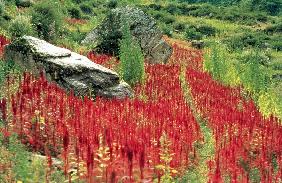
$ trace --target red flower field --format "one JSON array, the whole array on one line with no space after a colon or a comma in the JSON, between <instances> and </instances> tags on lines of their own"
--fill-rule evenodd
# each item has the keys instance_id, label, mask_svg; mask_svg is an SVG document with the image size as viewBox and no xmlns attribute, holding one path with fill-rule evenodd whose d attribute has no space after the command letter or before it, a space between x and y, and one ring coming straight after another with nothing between
<instances>
[{"instance_id":1,"label":"red flower field","mask_svg":"<svg viewBox=\"0 0 282 183\"><path fill-rule=\"evenodd\" d=\"M10 112L12 117L9 122L8 129L2 129L1 132L16 132L23 143L33 151L42 153L48 157L50 167L52 163L51 157L60 158L64 163L63 169L71 181L71 176L70 172L75 170L75 175L90 182L151 182L155 179L160 181L164 172L159 165L168 166L173 170L171 174L176 177L183 175L192 164L197 166L199 158L196 145L198 142L205 143L205 137L197 119L185 97L180 78L181 68L185 68L185 78L198 113L204 118L212 132L215 140L214 149L215 153L206 163L209 169L209 177L209 182L218 183L227 181L249 183L254 169L261 176L261 183L282 182L282 127L277 118L264 119L257 109L253 101L244 99L240 94L241 88L229 88L213 80L209 74L202 70L203 53L197 50L185 48L176 43L173 45L174 51L169 64L146 65L146 83L135 87L135 99L118 100L80 98L64 91L53 83L49 83L42 74L40 78L36 78L29 73L24 73L18 91L14 94L10 93L10 100L0 99L0 110L5 120ZM114 69L118 64L117 60L108 56L89 53L88 57L97 63ZM3 45L9 42L2 36L0 42L0 54L2 53ZM172 158L168 165L164 162L164 151ZM165 137L165 142L159 141Z\"/></svg>"}]
</instances>

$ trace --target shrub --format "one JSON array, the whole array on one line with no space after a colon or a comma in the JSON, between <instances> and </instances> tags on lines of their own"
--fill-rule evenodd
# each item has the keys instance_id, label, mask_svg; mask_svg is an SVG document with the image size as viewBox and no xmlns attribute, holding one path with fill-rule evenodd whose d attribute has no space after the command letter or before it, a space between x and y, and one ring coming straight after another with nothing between
<instances>
[{"instance_id":1,"label":"shrub","mask_svg":"<svg viewBox=\"0 0 282 183\"><path fill-rule=\"evenodd\" d=\"M32 1L30 0L17 0L15 1L16 5L16 6L21 7L30 7L32 5Z\"/></svg>"},{"instance_id":2,"label":"shrub","mask_svg":"<svg viewBox=\"0 0 282 183\"><path fill-rule=\"evenodd\" d=\"M181 32L183 32L185 30L186 26L184 23L175 23L177 24L173 24L175 25L173 26L175 30L177 30Z\"/></svg>"},{"instance_id":3,"label":"shrub","mask_svg":"<svg viewBox=\"0 0 282 183\"><path fill-rule=\"evenodd\" d=\"M165 24L161 24L161 26L160 26L164 34L170 37L172 37L173 31L172 27L169 25Z\"/></svg>"},{"instance_id":4,"label":"shrub","mask_svg":"<svg viewBox=\"0 0 282 183\"><path fill-rule=\"evenodd\" d=\"M214 79L218 80L229 86L235 86L239 85L241 81L240 80L238 69L238 65L233 62L230 58L230 54L229 56L227 50L224 46L224 45L212 42L210 44L210 51L205 53L204 62L204 69L211 73Z\"/></svg>"},{"instance_id":5,"label":"shrub","mask_svg":"<svg viewBox=\"0 0 282 183\"><path fill-rule=\"evenodd\" d=\"M277 33L282 33L282 23L278 23L273 25L272 25L266 28L265 31L265 32L270 34Z\"/></svg>"},{"instance_id":6,"label":"shrub","mask_svg":"<svg viewBox=\"0 0 282 183\"><path fill-rule=\"evenodd\" d=\"M85 4L81 4L80 7L81 11L87 14L92 14L93 11L91 6L87 4L83 3Z\"/></svg>"},{"instance_id":7,"label":"shrub","mask_svg":"<svg viewBox=\"0 0 282 183\"><path fill-rule=\"evenodd\" d=\"M281 40L275 40L277 41L273 41L272 44L273 49L277 50L278 51L282 51L282 44Z\"/></svg>"},{"instance_id":8,"label":"shrub","mask_svg":"<svg viewBox=\"0 0 282 183\"><path fill-rule=\"evenodd\" d=\"M191 28L187 28L186 32L185 33L185 37L186 39L191 41L192 40L198 40L202 39L203 35L199 32L195 29L197 28L192 27Z\"/></svg>"},{"instance_id":9,"label":"shrub","mask_svg":"<svg viewBox=\"0 0 282 183\"><path fill-rule=\"evenodd\" d=\"M77 8L75 7L71 7L73 8L68 9L68 12L71 17L72 18L81 19L82 15L81 16L81 11Z\"/></svg>"},{"instance_id":10,"label":"shrub","mask_svg":"<svg viewBox=\"0 0 282 183\"><path fill-rule=\"evenodd\" d=\"M109 7L107 8L113 9L117 7L118 3L118 1L116 0L110 0L107 5Z\"/></svg>"},{"instance_id":11,"label":"shrub","mask_svg":"<svg viewBox=\"0 0 282 183\"><path fill-rule=\"evenodd\" d=\"M180 14L181 12L175 4L168 4L166 8L166 11L173 15Z\"/></svg>"},{"instance_id":12,"label":"shrub","mask_svg":"<svg viewBox=\"0 0 282 183\"><path fill-rule=\"evenodd\" d=\"M264 34L260 32L245 32L241 34L236 34L231 37L225 39L224 41L227 45L230 50L241 50L245 48L252 47L257 48L261 48L265 47L265 42L266 44L268 39L269 41L269 37L268 37Z\"/></svg>"},{"instance_id":13,"label":"shrub","mask_svg":"<svg viewBox=\"0 0 282 183\"><path fill-rule=\"evenodd\" d=\"M213 27L208 25L200 25L197 29L197 31L204 35L209 36L214 36L216 33L216 28Z\"/></svg>"},{"instance_id":14,"label":"shrub","mask_svg":"<svg viewBox=\"0 0 282 183\"><path fill-rule=\"evenodd\" d=\"M165 16L167 16L163 13L159 12L155 13L153 15L155 19L160 20L164 19Z\"/></svg>"},{"instance_id":15,"label":"shrub","mask_svg":"<svg viewBox=\"0 0 282 183\"><path fill-rule=\"evenodd\" d=\"M2 0L0 0L0 16L4 14L5 6L5 2Z\"/></svg>"},{"instance_id":16,"label":"shrub","mask_svg":"<svg viewBox=\"0 0 282 183\"><path fill-rule=\"evenodd\" d=\"M162 21L167 24L173 24L171 23L175 22L175 17L171 16L166 16L162 17L161 21Z\"/></svg>"},{"instance_id":17,"label":"shrub","mask_svg":"<svg viewBox=\"0 0 282 183\"><path fill-rule=\"evenodd\" d=\"M162 6L158 4L150 4L149 7L150 8L154 10L159 11L162 9Z\"/></svg>"},{"instance_id":18,"label":"shrub","mask_svg":"<svg viewBox=\"0 0 282 183\"><path fill-rule=\"evenodd\" d=\"M9 27L9 31L11 35L12 38L14 39L14 38L32 34L32 26L29 17L23 16L19 15L21 16L17 16L11 23Z\"/></svg>"},{"instance_id":19,"label":"shrub","mask_svg":"<svg viewBox=\"0 0 282 183\"><path fill-rule=\"evenodd\" d=\"M71 1L77 4L83 3L82 2L82 0L73 0Z\"/></svg>"},{"instance_id":20,"label":"shrub","mask_svg":"<svg viewBox=\"0 0 282 183\"><path fill-rule=\"evenodd\" d=\"M121 64L121 68L122 78L131 85L134 85L138 83L143 82L145 74L144 63L144 57L142 53L140 45L134 40L130 32L130 28L126 20L122 28L122 39L120 42L120 53L119 53Z\"/></svg>"},{"instance_id":21,"label":"shrub","mask_svg":"<svg viewBox=\"0 0 282 183\"><path fill-rule=\"evenodd\" d=\"M63 25L63 16L61 11L58 6L58 3L53 1L45 1L43 2L35 5L32 14L32 24L34 25L35 29L37 32L39 37L44 39L47 41L53 40L55 37L59 35L60 30Z\"/></svg>"},{"instance_id":22,"label":"shrub","mask_svg":"<svg viewBox=\"0 0 282 183\"><path fill-rule=\"evenodd\" d=\"M245 64L250 63L254 63L262 65L268 65L270 62L270 57L265 53L261 51L255 50L250 50L246 51L243 51L238 58L239 62Z\"/></svg>"}]
</instances>

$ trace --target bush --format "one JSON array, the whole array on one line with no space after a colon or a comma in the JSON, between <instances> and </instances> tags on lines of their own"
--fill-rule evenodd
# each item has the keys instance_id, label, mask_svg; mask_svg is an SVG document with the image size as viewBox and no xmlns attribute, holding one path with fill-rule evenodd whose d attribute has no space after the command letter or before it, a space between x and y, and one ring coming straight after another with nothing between
<instances>
[{"instance_id":1,"label":"bush","mask_svg":"<svg viewBox=\"0 0 282 183\"><path fill-rule=\"evenodd\" d=\"M260 32L245 32L241 34L236 34L231 37L225 39L224 41L227 45L230 50L243 50L241 49L252 47L257 48L261 48L265 47L265 43L267 43L269 39L266 35Z\"/></svg>"},{"instance_id":2,"label":"bush","mask_svg":"<svg viewBox=\"0 0 282 183\"><path fill-rule=\"evenodd\" d=\"M1 17L4 13L5 7L5 2L2 0L0 0L0 15Z\"/></svg>"},{"instance_id":3,"label":"bush","mask_svg":"<svg viewBox=\"0 0 282 183\"><path fill-rule=\"evenodd\" d=\"M216 33L216 28L213 27L208 25L200 25L200 26L196 28L198 32L199 32L204 35L209 36L214 36Z\"/></svg>"},{"instance_id":4,"label":"bush","mask_svg":"<svg viewBox=\"0 0 282 183\"><path fill-rule=\"evenodd\" d=\"M204 62L204 69L211 73L214 79L218 80L229 86L235 86L240 84L239 72L238 72L237 68L238 66L232 62L226 48L225 49L224 45L212 42L211 44L210 42L210 51L205 53Z\"/></svg>"},{"instance_id":5,"label":"bush","mask_svg":"<svg viewBox=\"0 0 282 183\"><path fill-rule=\"evenodd\" d=\"M261 51L255 50L249 50L251 51L247 50L249 51L243 51L238 58L239 62L245 64L250 63L254 63L262 65L268 65L270 62L270 57L265 53Z\"/></svg>"},{"instance_id":6,"label":"bush","mask_svg":"<svg viewBox=\"0 0 282 183\"><path fill-rule=\"evenodd\" d=\"M159 11L162 9L162 6L158 4L150 4L149 7L150 8L154 10Z\"/></svg>"},{"instance_id":7,"label":"bush","mask_svg":"<svg viewBox=\"0 0 282 183\"><path fill-rule=\"evenodd\" d=\"M181 12L175 4L168 4L166 8L166 11L173 15L180 14Z\"/></svg>"},{"instance_id":8,"label":"bush","mask_svg":"<svg viewBox=\"0 0 282 183\"><path fill-rule=\"evenodd\" d=\"M16 5L16 6L21 7L30 7L32 5L32 1L30 0L17 0L15 1Z\"/></svg>"},{"instance_id":9,"label":"bush","mask_svg":"<svg viewBox=\"0 0 282 183\"><path fill-rule=\"evenodd\" d=\"M192 27L191 28L187 28L186 32L185 33L185 37L186 39L191 41L192 40L198 40L202 39L203 35L199 32L195 29L197 28Z\"/></svg>"},{"instance_id":10,"label":"bush","mask_svg":"<svg viewBox=\"0 0 282 183\"><path fill-rule=\"evenodd\" d=\"M61 10L58 6L58 3L53 1L44 1L44 2L37 4L34 7L32 14L32 24L34 25L35 29L37 32L39 37L44 39L48 41L52 40L59 35L60 30L63 25L63 16Z\"/></svg>"},{"instance_id":11,"label":"bush","mask_svg":"<svg viewBox=\"0 0 282 183\"><path fill-rule=\"evenodd\" d=\"M161 26L160 26L164 34L170 37L172 37L173 31L172 27L169 25L165 24L161 24Z\"/></svg>"},{"instance_id":12,"label":"bush","mask_svg":"<svg viewBox=\"0 0 282 183\"><path fill-rule=\"evenodd\" d=\"M11 22L9 27L9 31L11 35L12 39L26 35L31 35L32 33L32 26L29 17L23 16L19 15L21 16L18 16Z\"/></svg>"},{"instance_id":13,"label":"bush","mask_svg":"<svg viewBox=\"0 0 282 183\"><path fill-rule=\"evenodd\" d=\"M140 45L134 40L130 32L130 29L128 24L126 20L122 28L122 32L123 34L122 39L120 42L120 53L119 53L121 64L121 68L122 78L131 85L135 85L135 84L143 82L145 75L144 61L144 57L142 53Z\"/></svg>"},{"instance_id":14,"label":"bush","mask_svg":"<svg viewBox=\"0 0 282 183\"><path fill-rule=\"evenodd\" d=\"M77 8L75 7L71 7L73 8L68 9L68 12L71 17L71 18L80 19L81 19L82 15L81 16L81 11Z\"/></svg>"},{"instance_id":15,"label":"bush","mask_svg":"<svg viewBox=\"0 0 282 183\"><path fill-rule=\"evenodd\" d=\"M107 5L108 8L113 9L117 7L118 3L118 1L116 0L110 0Z\"/></svg>"},{"instance_id":16,"label":"bush","mask_svg":"<svg viewBox=\"0 0 282 183\"><path fill-rule=\"evenodd\" d=\"M165 16L161 18L161 22L162 21L167 24L173 24L171 23L175 22L175 17L171 16Z\"/></svg>"},{"instance_id":17,"label":"bush","mask_svg":"<svg viewBox=\"0 0 282 183\"><path fill-rule=\"evenodd\" d=\"M83 3L82 2L82 0L73 0L71 1L77 4Z\"/></svg>"},{"instance_id":18,"label":"bush","mask_svg":"<svg viewBox=\"0 0 282 183\"><path fill-rule=\"evenodd\" d=\"M90 5L86 4L81 4L80 7L81 11L87 14L92 14L93 12L92 7Z\"/></svg>"},{"instance_id":19,"label":"bush","mask_svg":"<svg viewBox=\"0 0 282 183\"><path fill-rule=\"evenodd\" d=\"M266 28L265 31L265 32L270 34L277 33L282 33L282 23L278 23L273 25L272 25Z\"/></svg>"},{"instance_id":20,"label":"bush","mask_svg":"<svg viewBox=\"0 0 282 183\"><path fill-rule=\"evenodd\" d=\"M181 32L183 32L185 30L186 26L184 23L175 23L177 24L173 24L175 25L173 26L175 30L177 30Z\"/></svg>"}]
</instances>

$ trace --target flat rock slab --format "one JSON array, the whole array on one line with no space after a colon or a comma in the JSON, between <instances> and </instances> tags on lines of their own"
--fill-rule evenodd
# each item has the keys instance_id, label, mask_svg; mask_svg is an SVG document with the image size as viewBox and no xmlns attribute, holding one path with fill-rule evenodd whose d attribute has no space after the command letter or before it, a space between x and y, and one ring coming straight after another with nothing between
<instances>
[{"instance_id":1,"label":"flat rock slab","mask_svg":"<svg viewBox=\"0 0 282 183\"><path fill-rule=\"evenodd\" d=\"M116 98L120 99L134 96L131 88L128 84L121 81L119 75L115 72L91 61L86 57L70 51L68 49L57 47L45 41L29 36L24 36L17 39L9 45L5 47L4 56L6 61L12 60L25 69L37 75L43 70L47 78L50 81L55 81L60 86L68 91L72 90L76 93L74 94L83 96L86 95L101 96L109 98Z\"/></svg>"}]
</instances>

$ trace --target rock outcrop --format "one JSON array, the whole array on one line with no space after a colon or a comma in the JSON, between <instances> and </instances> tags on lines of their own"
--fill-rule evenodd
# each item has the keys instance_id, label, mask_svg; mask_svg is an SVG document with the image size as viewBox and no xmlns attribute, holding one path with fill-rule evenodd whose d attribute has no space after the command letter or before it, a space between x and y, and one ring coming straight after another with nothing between
<instances>
[{"instance_id":1,"label":"rock outcrop","mask_svg":"<svg viewBox=\"0 0 282 183\"><path fill-rule=\"evenodd\" d=\"M108 53L117 55L119 50L118 45L119 41L122 37L122 33L121 29L123 24L123 21L127 20L130 27L131 33L135 39L139 42L144 56L149 63L166 63L171 55L172 54L172 50L171 46L162 39L163 35L154 19L150 17L141 10L137 8L126 6L127 7L113 9L107 17L103 21L100 25L89 33L83 41L82 43L87 44L95 45L98 52Z\"/></svg>"},{"instance_id":2,"label":"rock outcrop","mask_svg":"<svg viewBox=\"0 0 282 183\"><path fill-rule=\"evenodd\" d=\"M133 94L129 85L121 81L117 73L93 62L86 57L70 51L68 49L57 47L42 40L29 36L25 36L15 40L11 44L6 46L4 52L4 56L5 60L12 60L27 70L38 76L42 70L49 81L55 81L60 86L68 91L73 90L75 94L83 96L91 93L95 96L101 96L109 98L116 98L121 99L127 97L131 97Z\"/></svg>"}]
</instances>

